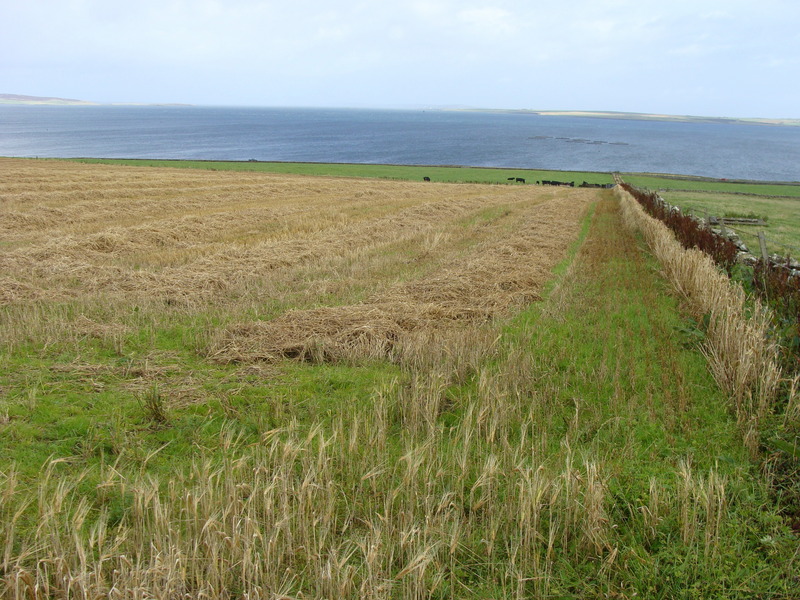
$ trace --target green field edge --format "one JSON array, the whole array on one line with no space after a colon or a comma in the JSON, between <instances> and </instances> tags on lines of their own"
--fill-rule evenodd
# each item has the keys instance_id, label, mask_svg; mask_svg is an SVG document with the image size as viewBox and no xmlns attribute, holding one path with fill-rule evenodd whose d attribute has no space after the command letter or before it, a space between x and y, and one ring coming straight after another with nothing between
<instances>
[{"instance_id":1,"label":"green field edge","mask_svg":"<svg viewBox=\"0 0 800 600\"><path fill-rule=\"evenodd\" d=\"M515 178L523 178L527 184L543 179L553 178L562 181L571 181L578 185L584 182L598 184L613 183L611 173L601 172L545 170L507 167L480 167L449 165L408 165L305 162L257 161L173 160L76 158L72 159L57 159L90 164L106 164L130 166L183 168L226 171L259 172L321 176L387 179L394 180L423 180L426 176L433 182L460 183L521 184Z\"/></svg>"}]
</instances>

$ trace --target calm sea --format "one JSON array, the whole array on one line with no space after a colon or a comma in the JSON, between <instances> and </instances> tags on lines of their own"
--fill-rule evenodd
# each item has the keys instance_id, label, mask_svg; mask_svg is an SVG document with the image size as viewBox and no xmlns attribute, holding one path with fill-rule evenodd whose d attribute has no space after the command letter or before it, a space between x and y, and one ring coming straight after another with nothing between
<instances>
[{"instance_id":1,"label":"calm sea","mask_svg":"<svg viewBox=\"0 0 800 600\"><path fill-rule=\"evenodd\" d=\"M203 107L27 106L0 105L0 156L152 158L179 159L290 161L474 166L566 170L654 172L759 180L800 181L800 128L720 123L683 123L452 111Z\"/></svg>"}]
</instances>

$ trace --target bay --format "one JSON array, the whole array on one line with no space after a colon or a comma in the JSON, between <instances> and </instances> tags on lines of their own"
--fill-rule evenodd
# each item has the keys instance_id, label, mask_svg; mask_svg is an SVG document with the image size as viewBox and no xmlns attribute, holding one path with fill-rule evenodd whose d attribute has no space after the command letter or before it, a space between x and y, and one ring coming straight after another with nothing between
<instances>
[{"instance_id":1,"label":"bay","mask_svg":"<svg viewBox=\"0 0 800 600\"><path fill-rule=\"evenodd\" d=\"M720 178L772 181L800 181L800 127L723 123L651 121L529 114L434 110L395 110L162 106L46 106L0 105L0 156L64 158L78 157L323 162L381 164L447 165L562 170L672 173Z\"/></svg>"}]
</instances>

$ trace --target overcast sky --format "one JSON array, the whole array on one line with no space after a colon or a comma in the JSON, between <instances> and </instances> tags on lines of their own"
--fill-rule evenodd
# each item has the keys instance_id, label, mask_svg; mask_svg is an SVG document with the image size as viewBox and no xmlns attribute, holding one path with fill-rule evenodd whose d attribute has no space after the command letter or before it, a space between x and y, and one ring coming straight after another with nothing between
<instances>
[{"instance_id":1,"label":"overcast sky","mask_svg":"<svg viewBox=\"0 0 800 600\"><path fill-rule=\"evenodd\" d=\"M105 102L169 102L211 105L352 107L461 107L604 110L738 117L800 117L800 2L794 0L125 0L0 0L0 92L74 98Z\"/></svg>"}]
</instances>

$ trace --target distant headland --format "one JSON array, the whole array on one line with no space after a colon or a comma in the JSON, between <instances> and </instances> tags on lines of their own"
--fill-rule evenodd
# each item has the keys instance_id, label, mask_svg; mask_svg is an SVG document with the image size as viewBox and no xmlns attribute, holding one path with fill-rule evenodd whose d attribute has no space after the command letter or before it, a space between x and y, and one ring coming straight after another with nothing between
<instances>
[{"instance_id":1,"label":"distant headland","mask_svg":"<svg viewBox=\"0 0 800 600\"><path fill-rule=\"evenodd\" d=\"M724 123L770 125L775 126L800 126L800 119L780 118L739 118L675 115L611 111L589 111L555 110L511 109L462 109L457 110L481 112L525 114L548 116L566 116L611 119L681 122L708 123Z\"/></svg>"},{"instance_id":2,"label":"distant headland","mask_svg":"<svg viewBox=\"0 0 800 600\"><path fill-rule=\"evenodd\" d=\"M20 104L53 105L95 105L98 103L74 99L51 97L45 97L25 95L15 94L0 94L0 103L7 104Z\"/></svg>"},{"instance_id":3,"label":"distant headland","mask_svg":"<svg viewBox=\"0 0 800 600\"><path fill-rule=\"evenodd\" d=\"M55 97L47 97L27 95L0 93L0 104L44 105L57 106L191 106L190 104L168 103L156 103L152 104L146 103L105 103L74 99Z\"/></svg>"},{"instance_id":4,"label":"distant headland","mask_svg":"<svg viewBox=\"0 0 800 600\"><path fill-rule=\"evenodd\" d=\"M738 118L680 115L610 111L547 110L475 108L459 106L430 108L427 110L434 110L507 114L525 114L547 116L559 116L627 120L658 121L696 123L745 124L780 126L800 126L800 119L790 118ZM70 106L195 106L191 104L179 103L150 103L118 102L108 103L66 98L0 93L0 104Z\"/></svg>"}]
</instances>

